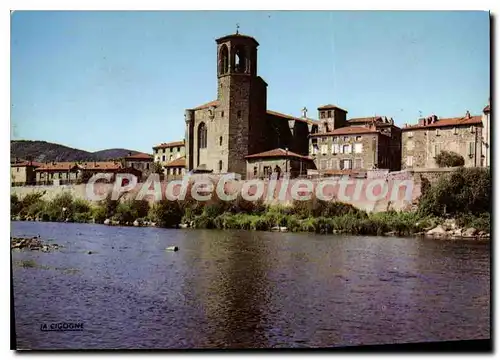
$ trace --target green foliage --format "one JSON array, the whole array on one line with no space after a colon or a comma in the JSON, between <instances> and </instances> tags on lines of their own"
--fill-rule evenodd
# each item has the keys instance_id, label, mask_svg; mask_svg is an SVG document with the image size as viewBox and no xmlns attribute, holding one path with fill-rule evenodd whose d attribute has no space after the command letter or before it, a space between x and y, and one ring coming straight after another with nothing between
<instances>
[{"instance_id":1,"label":"green foliage","mask_svg":"<svg viewBox=\"0 0 500 360\"><path fill-rule=\"evenodd\" d=\"M179 203L176 201L162 200L162 201L155 203L151 209L149 216L151 220L157 223L161 227L173 227L178 225L181 221L183 215Z\"/></svg>"},{"instance_id":2,"label":"green foliage","mask_svg":"<svg viewBox=\"0 0 500 360\"><path fill-rule=\"evenodd\" d=\"M440 216L446 214L456 215L469 213L480 214L486 212L491 213L491 178L489 169L475 168L461 168L448 175L442 177L421 196L418 210L421 216L430 215L435 215Z\"/></svg>"},{"instance_id":3,"label":"green foliage","mask_svg":"<svg viewBox=\"0 0 500 360\"><path fill-rule=\"evenodd\" d=\"M455 167L464 166L465 163L464 158L460 155L454 152L448 151L441 151L435 158L436 164L440 167Z\"/></svg>"},{"instance_id":4,"label":"green foliage","mask_svg":"<svg viewBox=\"0 0 500 360\"><path fill-rule=\"evenodd\" d=\"M154 162L153 165L153 170L152 172L157 174L162 175L164 174L164 170L162 164L158 162Z\"/></svg>"},{"instance_id":5,"label":"green foliage","mask_svg":"<svg viewBox=\"0 0 500 360\"><path fill-rule=\"evenodd\" d=\"M292 210L291 208L292 213L303 219L310 217L332 217L347 214L351 214L362 217L367 215L366 213L349 204L335 201L326 201L318 199L314 196L309 200L294 200Z\"/></svg>"},{"instance_id":6,"label":"green foliage","mask_svg":"<svg viewBox=\"0 0 500 360\"><path fill-rule=\"evenodd\" d=\"M16 194L11 194L11 211L10 209L11 215L16 215L20 212L21 208L21 202Z\"/></svg>"},{"instance_id":7,"label":"green foliage","mask_svg":"<svg viewBox=\"0 0 500 360\"><path fill-rule=\"evenodd\" d=\"M101 224L106 220L107 216L106 210L104 207L100 206L97 206L91 209L91 219L92 217L95 221L97 223Z\"/></svg>"},{"instance_id":8,"label":"green foliage","mask_svg":"<svg viewBox=\"0 0 500 360\"><path fill-rule=\"evenodd\" d=\"M491 217L490 213L483 213L478 216L471 214L462 214L456 218L456 222L458 226L464 228L468 228L472 227L477 229L479 231L483 231L489 233L491 232Z\"/></svg>"}]
</instances>

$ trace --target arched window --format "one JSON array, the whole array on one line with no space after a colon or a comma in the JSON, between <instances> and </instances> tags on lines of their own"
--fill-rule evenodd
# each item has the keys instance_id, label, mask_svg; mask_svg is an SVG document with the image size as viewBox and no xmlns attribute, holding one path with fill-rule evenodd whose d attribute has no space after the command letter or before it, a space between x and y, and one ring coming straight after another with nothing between
<instances>
[{"instance_id":1,"label":"arched window","mask_svg":"<svg viewBox=\"0 0 500 360\"><path fill-rule=\"evenodd\" d=\"M205 123L202 122L199 126L198 131L198 148L206 148L207 146L207 129Z\"/></svg>"},{"instance_id":2,"label":"arched window","mask_svg":"<svg viewBox=\"0 0 500 360\"><path fill-rule=\"evenodd\" d=\"M229 69L229 54L228 49L226 45L222 45L220 50L219 57L219 74L224 74L228 73Z\"/></svg>"},{"instance_id":3,"label":"arched window","mask_svg":"<svg viewBox=\"0 0 500 360\"><path fill-rule=\"evenodd\" d=\"M223 163L221 159L219 162L219 172L222 172Z\"/></svg>"},{"instance_id":4,"label":"arched window","mask_svg":"<svg viewBox=\"0 0 500 360\"><path fill-rule=\"evenodd\" d=\"M235 72L245 72L246 70L246 59L244 49L245 48L239 47L235 49L235 55L234 62L235 60L234 66Z\"/></svg>"}]
</instances>

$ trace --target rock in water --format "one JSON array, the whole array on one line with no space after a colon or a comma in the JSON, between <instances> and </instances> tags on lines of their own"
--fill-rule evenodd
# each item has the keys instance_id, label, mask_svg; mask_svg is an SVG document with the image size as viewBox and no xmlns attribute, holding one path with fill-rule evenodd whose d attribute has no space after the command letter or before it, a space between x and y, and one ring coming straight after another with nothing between
<instances>
[{"instance_id":1,"label":"rock in water","mask_svg":"<svg viewBox=\"0 0 500 360\"><path fill-rule=\"evenodd\" d=\"M477 231L478 230L472 227L470 228L468 228L461 234L465 237L472 237L476 235Z\"/></svg>"},{"instance_id":2,"label":"rock in water","mask_svg":"<svg viewBox=\"0 0 500 360\"><path fill-rule=\"evenodd\" d=\"M133 222L133 226L135 227L138 227L140 224L138 220L136 220Z\"/></svg>"},{"instance_id":3,"label":"rock in water","mask_svg":"<svg viewBox=\"0 0 500 360\"><path fill-rule=\"evenodd\" d=\"M104 224L105 225L110 225L111 221L110 219L105 219Z\"/></svg>"},{"instance_id":4,"label":"rock in water","mask_svg":"<svg viewBox=\"0 0 500 360\"><path fill-rule=\"evenodd\" d=\"M446 235L446 230L440 225L439 225L434 228L428 231L427 230L427 235L438 236L442 236Z\"/></svg>"},{"instance_id":5,"label":"rock in water","mask_svg":"<svg viewBox=\"0 0 500 360\"><path fill-rule=\"evenodd\" d=\"M166 250L169 251L177 251L180 249L176 246L169 246L171 247L167 247Z\"/></svg>"}]
</instances>

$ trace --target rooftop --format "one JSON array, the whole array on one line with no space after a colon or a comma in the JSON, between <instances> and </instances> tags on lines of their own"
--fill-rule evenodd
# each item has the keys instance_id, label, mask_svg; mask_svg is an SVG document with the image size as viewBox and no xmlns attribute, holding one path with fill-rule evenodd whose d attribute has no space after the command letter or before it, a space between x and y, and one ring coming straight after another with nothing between
<instances>
[{"instance_id":1,"label":"rooftop","mask_svg":"<svg viewBox=\"0 0 500 360\"><path fill-rule=\"evenodd\" d=\"M310 136L313 137L321 136L342 135L366 134L375 133L380 133L376 129L367 127L357 126L345 126L347 127L342 127L329 132L311 134Z\"/></svg>"},{"instance_id":2,"label":"rooftop","mask_svg":"<svg viewBox=\"0 0 500 360\"><path fill-rule=\"evenodd\" d=\"M245 158L249 159L264 158L271 158L280 157L297 158L307 160L312 160L310 157L306 156L300 155L296 153L279 148L255 154L253 154L245 156Z\"/></svg>"},{"instance_id":3,"label":"rooftop","mask_svg":"<svg viewBox=\"0 0 500 360\"><path fill-rule=\"evenodd\" d=\"M402 128L403 131L408 131L413 130L433 128L438 128L456 126L466 126L477 125L482 124L482 116L474 116L466 117L443 118L440 119L436 117L434 122L431 122L424 125L422 124L408 125ZM420 119L423 120L429 120L427 119Z\"/></svg>"},{"instance_id":4,"label":"rooftop","mask_svg":"<svg viewBox=\"0 0 500 360\"><path fill-rule=\"evenodd\" d=\"M137 153L133 155L129 155L124 158L127 160L152 160L153 158L153 156L149 154L143 153Z\"/></svg>"},{"instance_id":5,"label":"rooftop","mask_svg":"<svg viewBox=\"0 0 500 360\"><path fill-rule=\"evenodd\" d=\"M186 159L185 157L181 157L179 158L174 160L166 164L165 167L185 167L186 163Z\"/></svg>"},{"instance_id":6,"label":"rooftop","mask_svg":"<svg viewBox=\"0 0 500 360\"><path fill-rule=\"evenodd\" d=\"M178 141L166 143L162 143L153 147L153 149L164 148L168 148L175 147L184 146L185 144L184 140L180 141Z\"/></svg>"},{"instance_id":7,"label":"rooftop","mask_svg":"<svg viewBox=\"0 0 500 360\"><path fill-rule=\"evenodd\" d=\"M337 109L341 110L347 113L347 110L344 109L332 104L326 104L328 105L323 105L319 107L318 106L318 110L322 110Z\"/></svg>"},{"instance_id":8,"label":"rooftop","mask_svg":"<svg viewBox=\"0 0 500 360\"><path fill-rule=\"evenodd\" d=\"M250 36L241 34L237 32L238 33L222 36L224 37L217 38L216 41L218 43L224 42L224 41L236 38L239 38L252 41L257 47L259 44L256 40L256 39Z\"/></svg>"},{"instance_id":9,"label":"rooftop","mask_svg":"<svg viewBox=\"0 0 500 360\"><path fill-rule=\"evenodd\" d=\"M288 120L294 120L311 124L318 124L317 120L311 118L297 117L278 112L277 111L267 110L267 114L287 119ZM206 109L212 107L216 107L220 104L218 100L214 100L209 102L208 102L198 106L191 109L189 110L199 110Z\"/></svg>"}]
</instances>

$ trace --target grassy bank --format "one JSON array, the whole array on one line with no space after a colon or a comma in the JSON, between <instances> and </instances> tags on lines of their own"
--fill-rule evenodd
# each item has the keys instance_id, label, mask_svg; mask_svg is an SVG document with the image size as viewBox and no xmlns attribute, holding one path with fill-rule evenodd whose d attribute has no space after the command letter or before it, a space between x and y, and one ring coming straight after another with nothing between
<instances>
[{"instance_id":1,"label":"grassy bank","mask_svg":"<svg viewBox=\"0 0 500 360\"><path fill-rule=\"evenodd\" d=\"M119 225L132 225L136 220L140 225L151 223L161 227L173 227L184 224L194 228L221 229L236 229L270 231L277 227L285 227L292 232L310 232L326 234L337 233L364 235L381 235L389 233L402 236L420 233L438 225L448 218L454 218L460 227L473 227L480 231L490 232L491 188L489 171L477 169L462 169L440 179L434 186L424 182L422 197L419 202L418 210L414 212L401 212L391 211L369 214L344 203L323 201L313 198L307 201L296 201L290 206L266 206L261 202L249 202L240 197L230 202L220 200L216 196L207 202L199 202L190 197L189 189L184 201L162 201L150 207L146 201L121 201L108 198L96 204L91 204L86 201L72 198L70 194L62 194L50 201L42 200L43 193L28 194L22 200L11 194L11 215L15 218L32 220L103 223L107 218Z\"/></svg>"}]
</instances>

